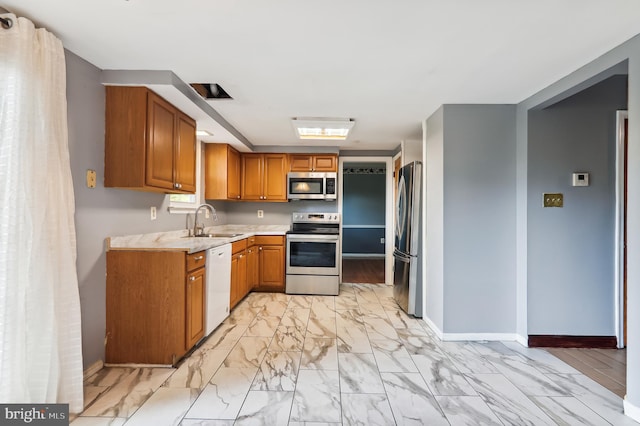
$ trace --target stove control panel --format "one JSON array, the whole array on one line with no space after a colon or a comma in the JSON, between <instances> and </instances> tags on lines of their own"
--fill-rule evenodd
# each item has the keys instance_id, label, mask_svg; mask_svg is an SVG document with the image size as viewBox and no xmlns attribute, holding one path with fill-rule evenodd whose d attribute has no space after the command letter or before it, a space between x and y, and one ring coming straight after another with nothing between
<instances>
[{"instance_id":1,"label":"stove control panel","mask_svg":"<svg viewBox=\"0 0 640 426\"><path fill-rule=\"evenodd\" d=\"M340 223L340 213L306 213L296 212L292 214L292 219L293 223Z\"/></svg>"}]
</instances>

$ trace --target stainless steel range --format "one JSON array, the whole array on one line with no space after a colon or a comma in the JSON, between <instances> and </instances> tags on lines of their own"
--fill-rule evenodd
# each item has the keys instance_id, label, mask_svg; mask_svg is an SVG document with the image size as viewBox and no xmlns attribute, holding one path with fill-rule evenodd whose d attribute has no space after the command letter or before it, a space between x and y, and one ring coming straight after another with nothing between
<instances>
[{"instance_id":1,"label":"stainless steel range","mask_svg":"<svg viewBox=\"0 0 640 426\"><path fill-rule=\"evenodd\" d=\"M286 267L286 293L294 294L339 295L340 260L339 233L340 215L336 213L292 213L292 228L286 235L287 246Z\"/></svg>"}]
</instances>

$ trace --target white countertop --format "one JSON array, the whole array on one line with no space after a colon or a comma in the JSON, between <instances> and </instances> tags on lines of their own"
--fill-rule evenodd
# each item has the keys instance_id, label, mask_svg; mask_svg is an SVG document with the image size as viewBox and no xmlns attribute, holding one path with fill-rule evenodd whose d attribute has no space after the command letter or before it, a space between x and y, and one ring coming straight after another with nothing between
<instances>
[{"instance_id":1,"label":"white countertop","mask_svg":"<svg viewBox=\"0 0 640 426\"><path fill-rule=\"evenodd\" d=\"M284 235L290 229L290 225L219 225L205 228L205 233L240 233L238 237L226 238L188 237L188 229L156 233L107 237L107 250L139 250L170 251L184 251L192 253L216 247L255 235Z\"/></svg>"}]
</instances>

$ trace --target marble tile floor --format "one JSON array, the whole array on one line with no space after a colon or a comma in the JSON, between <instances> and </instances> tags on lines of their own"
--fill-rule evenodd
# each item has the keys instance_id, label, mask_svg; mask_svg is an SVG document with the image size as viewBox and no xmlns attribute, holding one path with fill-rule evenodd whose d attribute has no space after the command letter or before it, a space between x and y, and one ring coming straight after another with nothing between
<instances>
[{"instance_id":1,"label":"marble tile floor","mask_svg":"<svg viewBox=\"0 0 640 426\"><path fill-rule=\"evenodd\" d=\"M293 296L282 294L252 293L236 307L230 316L196 351L177 368L105 368L85 382L86 410L73 421L72 425L269 425L637 425L622 413L622 399L544 350L526 348L514 342L441 342L423 320L408 317L398 308L392 296L392 286L343 283L339 296Z\"/></svg>"}]
</instances>

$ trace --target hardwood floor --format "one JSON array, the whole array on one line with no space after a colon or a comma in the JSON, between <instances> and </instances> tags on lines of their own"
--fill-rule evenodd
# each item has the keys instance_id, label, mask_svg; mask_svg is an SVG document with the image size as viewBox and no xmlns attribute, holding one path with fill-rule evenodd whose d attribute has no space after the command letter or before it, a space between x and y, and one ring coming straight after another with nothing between
<instances>
[{"instance_id":1,"label":"hardwood floor","mask_svg":"<svg viewBox=\"0 0 640 426\"><path fill-rule=\"evenodd\" d=\"M624 399L626 392L626 349L595 349L573 348L546 348L547 351Z\"/></svg>"},{"instance_id":2,"label":"hardwood floor","mask_svg":"<svg viewBox=\"0 0 640 426\"><path fill-rule=\"evenodd\" d=\"M347 283L356 283L383 284L385 281L385 261L383 257L379 259L343 259L342 268L342 282Z\"/></svg>"}]
</instances>

